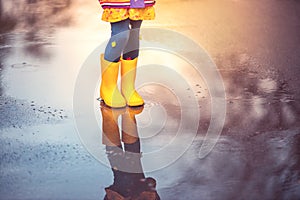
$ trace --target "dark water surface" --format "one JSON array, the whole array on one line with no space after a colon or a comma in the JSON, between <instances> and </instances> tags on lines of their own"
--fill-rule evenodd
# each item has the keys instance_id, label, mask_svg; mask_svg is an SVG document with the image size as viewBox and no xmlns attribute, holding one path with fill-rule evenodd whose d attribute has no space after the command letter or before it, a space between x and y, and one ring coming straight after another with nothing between
<instances>
[{"instance_id":1,"label":"dark water surface","mask_svg":"<svg viewBox=\"0 0 300 200\"><path fill-rule=\"evenodd\" d=\"M134 163L131 168L137 167L139 173L121 172L103 164L88 153L77 133L73 114L72 101L75 81L81 66L90 53L100 44L109 39L110 29L109 25L101 20L101 9L97 1L72 0L15 0L5 1L0 0L0 131L0 199L104 199L105 189L113 184L112 190L124 195L138 195L145 191L148 199L154 195L159 195L161 199L292 199L300 199L300 78L300 2L295 0L278 1L274 0L194 0L184 1L158 0L156 7L157 16L155 21L144 22L143 27L167 28L181 33L191 38L209 52L223 78L226 91L227 112L224 129L213 151L202 160L197 157L210 121L210 95L203 80L197 79L192 74L188 75L191 86L179 95L189 95L190 90L195 91L201 115L197 136L187 151L175 162L156 171L151 171L149 165L158 165L177 153L177 149L185 148L179 143L173 144L175 148L149 163L138 157L128 157ZM148 85L139 89L146 103L142 111L133 114L130 110L117 114L119 123L108 126L116 128L108 131L121 131L123 118L129 117L134 122L129 130L136 130L134 144L141 145L133 147L124 142L121 156L112 158L107 151L107 146L99 139L99 153L107 163L121 167L127 150L146 154L162 147L172 140L180 123L183 109L191 109L188 104L180 104L173 92L159 85ZM164 55L163 59L153 52L141 52L141 63L151 60L178 68L187 63L175 62L174 55ZM103 125L117 116L111 114L104 116L98 102L95 100L95 115L99 124L99 138ZM189 136L188 123L183 130L182 142ZM178 82L174 81L174 87L179 87ZM100 65L96 59L94 65Z\"/></svg>"}]
</instances>

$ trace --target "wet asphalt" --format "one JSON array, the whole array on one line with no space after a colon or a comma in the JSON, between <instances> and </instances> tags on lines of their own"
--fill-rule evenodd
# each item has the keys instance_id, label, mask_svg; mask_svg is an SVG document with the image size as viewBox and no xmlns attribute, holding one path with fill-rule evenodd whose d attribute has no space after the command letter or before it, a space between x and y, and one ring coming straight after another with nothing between
<instances>
[{"instance_id":1,"label":"wet asphalt","mask_svg":"<svg viewBox=\"0 0 300 200\"><path fill-rule=\"evenodd\" d=\"M93 50L108 39L110 34L109 25L101 20L101 9L97 1L43 0L0 1L0 121L0 199L104 199L108 187L122 195L138 195L146 191L154 192L162 199L216 200L221 199L300 199L300 89L300 2L296 0L279 1L275 0L190 0L182 1L158 0L156 6L156 20L142 23L144 28L166 29L181 33L194 41L207 51L215 63L223 80L226 94L226 117L222 132L215 146L208 156L200 160L198 154L210 121L210 95L204 81L183 70L182 74L186 75L190 85L178 94L159 85L147 85L139 89L146 103L141 113L129 110L104 117L97 98L97 91L91 101L94 105L94 117L98 123L99 132L96 132L96 147L88 148L85 138L94 139L89 126L84 132L77 130L77 119L88 122L84 111L74 114L74 88L83 63ZM136 176L130 172L113 169L110 152L102 137L104 125L112 128L108 132L127 130L121 125L127 114L134 121L128 130L137 130L136 136L139 146L129 147L124 139L122 155L129 151L145 154L140 158L128 158L144 169ZM175 134L182 120L181 110L193 111L198 109L200 113L199 126L193 133L198 133L182 156L175 158L187 138L193 136L190 123L184 124L179 135ZM189 64L174 62L176 56L160 53L161 57L154 52L141 52L141 64L147 60L154 61L179 68ZM172 148L149 161L147 156L171 142L176 135L183 143L174 142ZM188 96L197 100L198 108L192 108L177 99L194 91L195 96ZM180 88L181 82L174 81L173 88ZM95 67L99 66L99 60L94 60ZM112 123L116 116L119 124ZM138 74L138 78L142 79L143 74ZM155 166L161 168L152 171Z\"/></svg>"}]
</instances>

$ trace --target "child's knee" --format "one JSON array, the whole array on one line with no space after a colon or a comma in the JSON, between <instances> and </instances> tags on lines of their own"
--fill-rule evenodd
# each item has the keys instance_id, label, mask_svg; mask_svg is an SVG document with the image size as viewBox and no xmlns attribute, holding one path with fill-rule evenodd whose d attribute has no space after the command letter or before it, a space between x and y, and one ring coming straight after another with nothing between
<instances>
[{"instance_id":1,"label":"child's knee","mask_svg":"<svg viewBox=\"0 0 300 200\"><path fill-rule=\"evenodd\" d=\"M123 32L113 36L110 41L112 43L110 44L112 48L121 48L123 50L128 41L130 36L130 32L129 31L125 31Z\"/></svg>"}]
</instances>

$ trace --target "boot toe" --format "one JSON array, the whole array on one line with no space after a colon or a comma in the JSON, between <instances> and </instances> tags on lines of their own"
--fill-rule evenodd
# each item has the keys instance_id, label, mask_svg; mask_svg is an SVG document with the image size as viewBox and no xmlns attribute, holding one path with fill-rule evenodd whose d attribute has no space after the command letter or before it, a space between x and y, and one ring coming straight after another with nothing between
<instances>
[{"instance_id":1,"label":"boot toe","mask_svg":"<svg viewBox=\"0 0 300 200\"><path fill-rule=\"evenodd\" d=\"M139 106L140 106L144 105L144 101L141 96L137 93L135 92L129 99L128 103L127 101L128 106L134 107Z\"/></svg>"},{"instance_id":2,"label":"boot toe","mask_svg":"<svg viewBox=\"0 0 300 200\"><path fill-rule=\"evenodd\" d=\"M124 101L115 101L117 100L111 101L113 100L102 99L106 105L112 108L121 108L126 107L126 102Z\"/></svg>"},{"instance_id":3,"label":"boot toe","mask_svg":"<svg viewBox=\"0 0 300 200\"><path fill-rule=\"evenodd\" d=\"M101 99L105 104L106 105L112 108L121 108L126 107L126 103L125 99L121 98L115 98L102 96Z\"/></svg>"}]
</instances>

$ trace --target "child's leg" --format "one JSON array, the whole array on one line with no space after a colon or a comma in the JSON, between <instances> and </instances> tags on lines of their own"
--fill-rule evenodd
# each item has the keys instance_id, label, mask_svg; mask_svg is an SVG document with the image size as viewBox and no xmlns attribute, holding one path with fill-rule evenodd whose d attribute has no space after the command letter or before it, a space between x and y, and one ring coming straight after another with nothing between
<instances>
[{"instance_id":1,"label":"child's leg","mask_svg":"<svg viewBox=\"0 0 300 200\"><path fill-rule=\"evenodd\" d=\"M121 81L122 93L126 100L128 106L140 106L144 104L144 102L142 98L137 92L135 89L136 70L139 51L139 32L142 21L140 20L135 21L131 20L130 23L131 27L129 39L127 44L123 52L123 58L121 62L121 75L122 77Z\"/></svg>"},{"instance_id":2,"label":"child's leg","mask_svg":"<svg viewBox=\"0 0 300 200\"><path fill-rule=\"evenodd\" d=\"M139 39L140 29L142 22L142 20L130 20L130 27L131 25L130 35L127 44L124 49L123 54L123 59L127 60L131 59L132 60L139 56Z\"/></svg>"},{"instance_id":3,"label":"child's leg","mask_svg":"<svg viewBox=\"0 0 300 200\"><path fill-rule=\"evenodd\" d=\"M121 54L127 43L130 34L129 31L129 24L130 20L128 19L115 23L111 23L111 37L106 47L104 56L101 54L101 67L102 77L100 89L100 96L107 106L118 108L116 107L122 107L126 106L126 101L118 89L117 83L119 71L119 62Z\"/></svg>"},{"instance_id":4,"label":"child's leg","mask_svg":"<svg viewBox=\"0 0 300 200\"><path fill-rule=\"evenodd\" d=\"M120 57L128 41L130 34L129 27L130 19L125 19L127 20L118 21L120 22L111 23L111 37L106 47L104 56L105 60L112 62L118 62L120 59Z\"/></svg>"}]
</instances>

